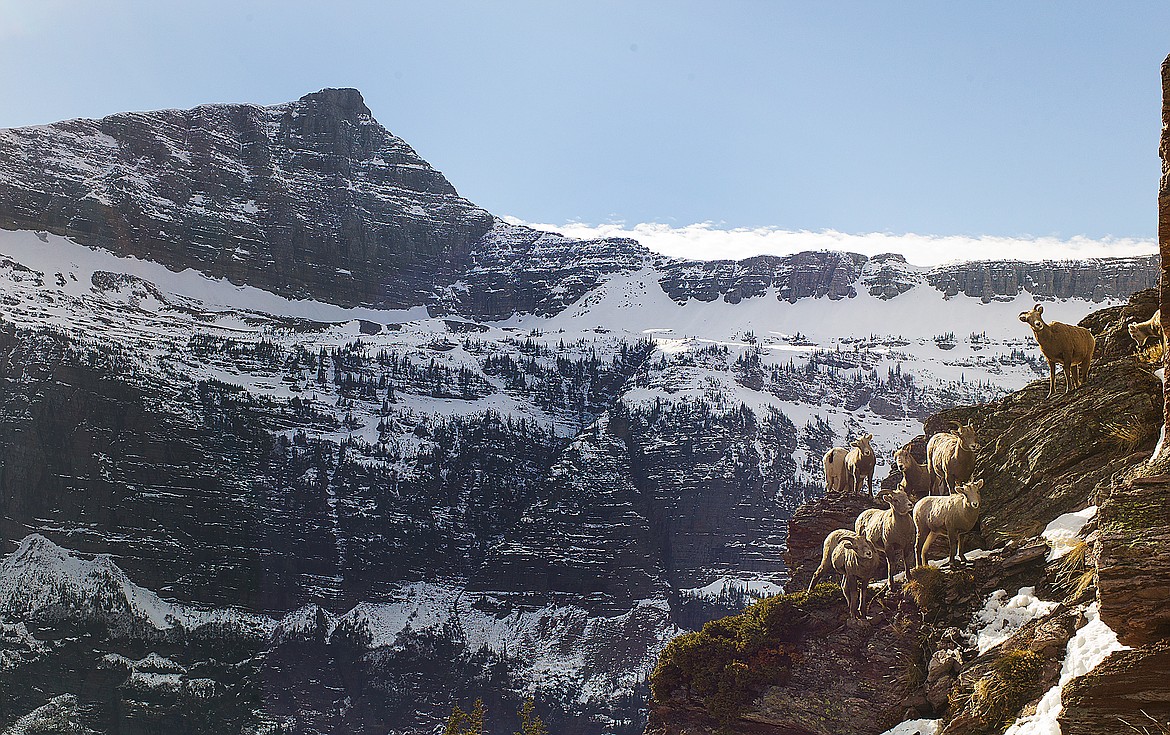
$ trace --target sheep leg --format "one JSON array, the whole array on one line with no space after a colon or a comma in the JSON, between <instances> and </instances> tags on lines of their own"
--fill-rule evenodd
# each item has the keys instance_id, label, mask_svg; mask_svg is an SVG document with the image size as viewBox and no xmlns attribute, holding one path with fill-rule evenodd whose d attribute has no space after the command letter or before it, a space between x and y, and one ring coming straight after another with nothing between
<instances>
[{"instance_id":1,"label":"sheep leg","mask_svg":"<svg viewBox=\"0 0 1170 735\"><path fill-rule=\"evenodd\" d=\"M1050 389L1047 398L1051 398L1054 394L1055 388L1055 362L1051 360L1048 361L1050 372Z\"/></svg>"},{"instance_id":2,"label":"sheep leg","mask_svg":"<svg viewBox=\"0 0 1170 735\"><path fill-rule=\"evenodd\" d=\"M1067 362L1063 364L1065 375L1066 388L1065 393L1068 394L1075 387L1073 383L1073 365Z\"/></svg>"},{"instance_id":3,"label":"sheep leg","mask_svg":"<svg viewBox=\"0 0 1170 735\"><path fill-rule=\"evenodd\" d=\"M933 541L935 533L934 531L928 531L924 537L922 534L922 529L918 529L917 540L916 557L916 566L926 566L926 556Z\"/></svg>"},{"instance_id":4,"label":"sheep leg","mask_svg":"<svg viewBox=\"0 0 1170 735\"><path fill-rule=\"evenodd\" d=\"M807 592L811 592L816 585L824 576L826 571L823 564L817 567L817 569L810 580Z\"/></svg>"},{"instance_id":5,"label":"sheep leg","mask_svg":"<svg viewBox=\"0 0 1170 735\"><path fill-rule=\"evenodd\" d=\"M846 575L842 585L843 594L845 596L850 617L859 617L860 603L859 598L858 579L850 575Z\"/></svg>"},{"instance_id":6,"label":"sheep leg","mask_svg":"<svg viewBox=\"0 0 1170 735\"><path fill-rule=\"evenodd\" d=\"M965 557L963 547L963 534L956 533L956 543L959 561L963 564L966 565L968 562Z\"/></svg>"},{"instance_id":7,"label":"sheep leg","mask_svg":"<svg viewBox=\"0 0 1170 735\"><path fill-rule=\"evenodd\" d=\"M869 494L873 498L873 475L872 470L867 477Z\"/></svg>"}]
</instances>

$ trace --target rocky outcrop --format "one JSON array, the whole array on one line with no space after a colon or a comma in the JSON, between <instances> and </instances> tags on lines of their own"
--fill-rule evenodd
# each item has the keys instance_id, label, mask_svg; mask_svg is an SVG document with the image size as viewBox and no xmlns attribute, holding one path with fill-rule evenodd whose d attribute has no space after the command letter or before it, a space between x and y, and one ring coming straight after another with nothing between
<instances>
[{"instance_id":1,"label":"rocky outcrop","mask_svg":"<svg viewBox=\"0 0 1170 735\"><path fill-rule=\"evenodd\" d=\"M1170 642L1163 640L1132 650L1116 651L1087 675L1071 682L1064 690L1062 700L1064 707L1059 719L1062 735L1098 735L1102 733L1125 732L1150 733L1161 732L1170 718L1169 687L1165 677L1170 668ZM1108 599L1102 590L1102 599Z\"/></svg>"},{"instance_id":2,"label":"rocky outcrop","mask_svg":"<svg viewBox=\"0 0 1170 735\"><path fill-rule=\"evenodd\" d=\"M1120 643L1134 647L1166 641L1170 636L1170 476L1139 476L1129 481L1103 487L1099 504L1099 535L1096 563L1101 600L1101 619L1117 632Z\"/></svg>"},{"instance_id":3,"label":"rocky outcrop","mask_svg":"<svg viewBox=\"0 0 1170 735\"><path fill-rule=\"evenodd\" d=\"M1161 387L1151 368L1132 357L1133 340L1126 349L1122 337L1130 313L1142 313L1146 295L1138 295L1130 306L1102 310L1081 321L1081 325L1091 329L1102 347L1091 368L1086 386L1067 395L1060 392L1047 400L1047 379L1040 380L992 405L948 410L926 424L927 435L943 429L952 421L971 422L984 449L977 458L974 477L986 481L982 492L985 508L981 525L986 540L994 543L998 538L986 536L990 528L1008 536L1034 533L1052 518L1086 505L1091 490L1123 470L1131 469L1153 449L1162 420Z\"/></svg>"},{"instance_id":4,"label":"rocky outcrop","mask_svg":"<svg viewBox=\"0 0 1170 735\"><path fill-rule=\"evenodd\" d=\"M1086 385L1070 395L1046 399L1047 385L1041 380L995 403L946 411L924 422L927 437L956 421L974 424L982 446L973 476L984 481L981 522L967 545L994 551L962 569L917 569L901 591L879 593L862 641L849 623L828 631L811 615L776 650L787 651L793 640L816 640L794 657L797 662L740 695L748 700L734 715L731 730L795 733L877 733L904 719L942 717L942 732L952 735L990 735L1032 709L1040 696L1059 680L1066 645L1082 620L1086 597L1068 580L1084 569L1046 565L1047 546L1035 536L1057 515L1088 506L1101 497L1101 528L1096 542L1102 611L1117 605L1114 616L1132 615L1130 626L1118 622L1120 632L1163 635L1166 580L1156 574L1150 590L1141 585L1143 564L1159 557L1153 550L1167 524L1161 496L1136 498L1129 490L1109 490L1115 478L1134 474L1152 451L1161 419L1160 386L1151 369L1120 339L1128 322L1148 314L1149 293L1137 295L1129 305L1095 312L1081 323L1093 331L1103 349ZM993 590L1016 590L1027 586L1065 603L981 656L946 631L949 626L965 627ZM835 527L849 527L870 499L855 495L832 495L800 507L790 520L787 559L797 589L819 557L822 538ZM729 725L714 718L723 699L686 688L664 691L652 682L655 695L649 732L657 735L710 732ZM751 609L740 623L722 620L665 652L662 661L702 661L719 641L714 632L749 624ZM1117 515L1132 523L1135 514L1119 510L1138 508L1151 542L1123 557L1121 529L1113 530ZM882 695L854 701L841 687L857 687L856 675L887 684ZM885 651L902 646L907 630L922 647L899 660L900 668L883 658ZM1126 676L1154 687L1152 673L1130 667ZM1073 717L1096 722L1091 696ZM890 686L894 668L908 677L900 688ZM882 640L887 649L877 650L865 640ZM740 680L753 681L751 662ZM662 662L663 682L674 683ZM864 668L875 661L884 674ZM1128 527L1124 536L1131 545L1135 537ZM910 445L920 453L923 436ZM1140 695L1153 702L1161 694Z\"/></svg>"}]
</instances>

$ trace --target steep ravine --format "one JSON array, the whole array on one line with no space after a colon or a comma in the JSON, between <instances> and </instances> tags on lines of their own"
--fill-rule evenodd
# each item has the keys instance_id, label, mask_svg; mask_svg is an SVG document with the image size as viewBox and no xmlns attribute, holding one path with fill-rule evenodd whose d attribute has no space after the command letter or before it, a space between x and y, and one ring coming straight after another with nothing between
<instances>
[{"instance_id":1,"label":"steep ravine","mask_svg":"<svg viewBox=\"0 0 1170 735\"><path fill-rule=\"evenodd\" d=\"M982 519L970 539L987 553L974 553L969 567L915 571L907 588L878 594L866 622L848 622L841 594L829 586L759 602L742 614L713 622L674 641L665 651L653 676L649 735L693 735L723 731L802 735L877 734L906 720L934 719L944 735L998 733L1017 717L1031 715L1039 699L1059 680L1066 645L1099 603L1101 618L1131 650L1116 651L1089 676L1064 687L1063 733L1120 732L1120 718L1147 723L1140 709L1166 722L1168 686L1161 675L1170 650L1165 604L1170 557L1165 551L1170 477L1143 477L1162 422L1161 385L1152 372L1157 353L1136 354L1125 325L1146 319L1157 306L1153 291L1143 291L1126 306L1097 311L1081 321L1098 339L1098 357L1085 387L1047 400L1046 378L997 402L947 411L925 422L928 435L957 420L974 424L982 444L973 477L984 480ZM830 528L848 527L869 499L838 494L799 507L790 526L787 559L794 589L800 589L819 560L821 540ZM1005 590L1008 597L1029 586L1040 599L1059 604L981 655L963 633L994 590ZM1061 561L1046 562L1048 547L1038 534L1057 516L1098 504L1100 514L1084 531L1090 542Z\"/></svg>"}]
</instances>

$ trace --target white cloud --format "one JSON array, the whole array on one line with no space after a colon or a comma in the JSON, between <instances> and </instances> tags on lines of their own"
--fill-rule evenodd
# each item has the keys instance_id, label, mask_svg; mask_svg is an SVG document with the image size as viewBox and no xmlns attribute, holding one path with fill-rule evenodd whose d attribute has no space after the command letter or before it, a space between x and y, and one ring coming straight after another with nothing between
<instances>
[{"instance_id":1,"label":"white cloud","mask_svg":"<svg viewBox=\"0 0 1170 735\"><path fill-rule=\"evenodd\" d=\"M1017 238L990 236L946 236L880 233L849 234L831 230L813 231L792 231L769 227L722 229L708 222L676 227L659 223L589 225L581 223L555 225L523 222L514 218L505 218L511 222L543 230L555 231L574 238L626 237L636 239L653 251L671 256L692 259L739 259L762 254L782 255L809 250L837 250L861 253L869 256L885 253L899 253L914 265L931 266L955 261L1009 259L1035 261L1156 254L1158 245L1153 239L1075 237L1064 239L1053 237Z\"/></svg>"}]
</instances>

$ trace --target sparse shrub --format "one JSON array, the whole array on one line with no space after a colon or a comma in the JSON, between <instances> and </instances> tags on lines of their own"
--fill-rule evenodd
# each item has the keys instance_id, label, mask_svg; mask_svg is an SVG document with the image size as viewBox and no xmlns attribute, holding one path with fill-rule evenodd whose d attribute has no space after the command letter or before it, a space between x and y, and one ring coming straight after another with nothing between
<instances>
[{"instance_id":1,"label":"sparse shrub","mask_svg":"<svg viewBox=\"0 0 1170 735\"><path fill-rule=\"evenodd\" d=\"M1110 440L1125 452L1133 452L1139 445L1152 436L1154 427L1148 425L1136 416L1118 417L1102 426Z\"/></svg>"},{"instance_id":2,"label":"sparse shrub","mask_svg":"<svg viewBox=\"0 0 1170 735\"><path fill-rule=\"evenodd\" d=\"M740 614L709 622L701 630L676 637L664 650L650 681L653 699L662 702L681 689L687 696L699 698L712 716L725 723L735 718L763 687L784 684L798 654L790 643L807 613L841 604L837 585L823 584L811 591L775 596L757 602Z\"/></svg>"},{"instance_id":3,"label":"sparse shrub","mask_svg":"<svg viewBox=\"0 0 1170 735\"><path fill-rule=\"evenodd\" d=\"M989 671L974 684L967 705L969 712L985 723L1002 731L1012 722L1023 705L1033 698L1043 666L1043 658L1035 652L1028 650L1014 650L1005 653L993 663Z\"/></svg>"},{"instance_id":4,"label":"sparse shrub","mask_svg":"<svg viewBox=\"0 0 1170 735\"><path fill-rule=\"evenodd\" d=\"M975 582L972 573L962 570L946 571L930 566L919 566L909 572L909 580L904 587L905 592L913 599L921 612L924 619L934 619L947 609L946 602L948 595L961 592Z\"/></svg>"}]
</instances>

